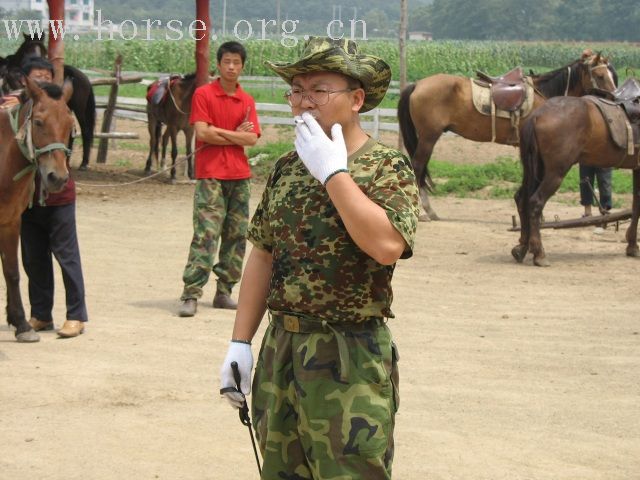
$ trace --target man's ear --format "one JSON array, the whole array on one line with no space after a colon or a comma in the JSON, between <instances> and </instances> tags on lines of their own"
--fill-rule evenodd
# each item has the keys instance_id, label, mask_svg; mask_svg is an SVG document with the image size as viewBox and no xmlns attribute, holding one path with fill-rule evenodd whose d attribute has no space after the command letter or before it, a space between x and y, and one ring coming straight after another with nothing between
<instances>
[{"instance_id":1,"label":"man's ear","mask_svg":"<svg viewBox=\"0 0 640 480\"><path fill-rule=\"evenodd\" d=\"M355 112L359 112L362 107L364 103L365 97L365 93L363 89L361 88L357 88L359 89L354 90L352 97L353 100L352 109Z\"/></svg>"}]
</instances>

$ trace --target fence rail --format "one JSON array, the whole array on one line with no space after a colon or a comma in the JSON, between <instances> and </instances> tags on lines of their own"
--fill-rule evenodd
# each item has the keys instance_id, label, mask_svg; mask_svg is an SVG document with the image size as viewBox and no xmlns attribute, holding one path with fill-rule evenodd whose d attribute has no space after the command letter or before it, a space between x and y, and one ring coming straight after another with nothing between
<instances>
[{"instance_id":1,"label":"fence rail","mask_svg":"<svg viewBox=\"0 0 640 480\"><path fill-rule=\"evenodd\" d=\"M368 112L361 114L361 126L370 133L374 138L378 138L380 131L387 131L398 132L399 128L395 118L397 114L396 109L386 108L376 108ZM291 110L289 106L284 104L256 103L259 121L263 125L293 125L291 117ZM146 99L127 97L118 97L115 113L116 117L142 121L147 121L145 109L146 107ZM107 96L96 96L97 107L99 111L105 108L107 100ZM393 122L389 120L393 118Z\"/></svg>"}]
</instances>

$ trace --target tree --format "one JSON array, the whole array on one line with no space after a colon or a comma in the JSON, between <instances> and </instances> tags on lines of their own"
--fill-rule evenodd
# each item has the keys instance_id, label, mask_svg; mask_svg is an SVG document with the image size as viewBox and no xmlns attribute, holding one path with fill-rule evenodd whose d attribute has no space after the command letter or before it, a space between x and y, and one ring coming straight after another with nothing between
<instances>
[{"instance_id":1,"label":"tree","mask_svg":"<svg viewBox=\"0 0 640 480\"><path fill-rule=\"evenodd\" d=\"M638 26L640 23L640 5L637 0L614 0L608 1L604 0L602 7L602 21L600 26L608 35L606 39L615 40L638 41Z\"/></svg>"}]
</instances>

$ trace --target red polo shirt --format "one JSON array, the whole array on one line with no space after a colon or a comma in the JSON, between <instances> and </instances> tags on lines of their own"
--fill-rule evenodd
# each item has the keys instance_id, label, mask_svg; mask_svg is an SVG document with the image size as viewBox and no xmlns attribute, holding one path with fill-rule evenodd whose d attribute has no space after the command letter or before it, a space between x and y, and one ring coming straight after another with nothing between
<instances>
[{"instance_id":1,"label":"red polo shirt","mask_svg":"<svg viewBox=\"0 0 640 480\"><path fill-rule=\"evenodd\" d=\"M254 126L253 132L260 136L260 129L254 99L241 88L238 84L234 95L228 95L223 89L218 78L210 83L196 89L192 101L190 120L191 125L199 121L220 128L233 131L242 123L247 120L253 122ZM197 151L195 159L195 173L197 179L237 180L251 178L251 172L243 146L235 145L211 145L196 139L196 150L205 145L203 149Z\"/></svg>"}]
</instances>

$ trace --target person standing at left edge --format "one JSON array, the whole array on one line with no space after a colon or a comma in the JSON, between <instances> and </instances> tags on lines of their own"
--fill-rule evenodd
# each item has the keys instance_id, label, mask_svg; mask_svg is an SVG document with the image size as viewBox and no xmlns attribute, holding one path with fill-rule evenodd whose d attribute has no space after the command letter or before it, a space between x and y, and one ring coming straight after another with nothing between
<instances>
[{"instance_id":1,"label":"person standing at left edge","mask_svg":"<svg viewBox=\"0 0 640 480\"><path fill-rule=\"evenodd\" d=\"M230 296L233 287L241 278L249 216L250 179L252 173L243 147L255 145L260 134L254 99L242 89L238 82L246 60L246 50L240 42L230 41L220 45L217 52L217 66L220 76L208 84L197 88L193 96L190 122L195 126L196 140L195 172L197 181L195 189L193 213L193 235L183 276L184 287L181 297L182 304L178 313L182 318L195 316L198 301L212 271L217 275L217 287L213 302L213 308L236 309L236 303ZM214 264L219 241L218 262Z\"/></svg>"},{"instance_id":2,"label":"person standing at left edge","mask_svg":"<svg viewBox=\"0 0 640 480\"><path fill-rule=\"evenodd\" d=\"M57 193L48 193L41 191L39 175L36 175L33 205L22 214L21 232L20 236L23 266L28 278L28 285L31 314L29 322L35 331L45 331L54 329L52 313L54 302L54 278L52 254L60 265L65 290L66 308L66 320L57 333L62 338L76 337L84 332L88 318L85 300L85 291L76 226L76 193L74 179L70 177L63 190ZM50 83L53 79L53 67L48 61L39 57L31 57L22 64L23 74L40 83ZM66 159L69 170L69 158Z\"/></svg>"}]
</instances>

